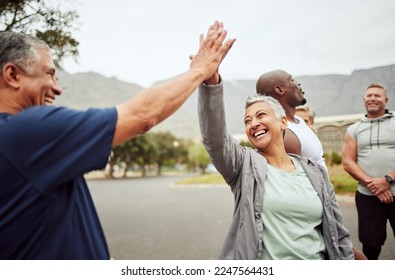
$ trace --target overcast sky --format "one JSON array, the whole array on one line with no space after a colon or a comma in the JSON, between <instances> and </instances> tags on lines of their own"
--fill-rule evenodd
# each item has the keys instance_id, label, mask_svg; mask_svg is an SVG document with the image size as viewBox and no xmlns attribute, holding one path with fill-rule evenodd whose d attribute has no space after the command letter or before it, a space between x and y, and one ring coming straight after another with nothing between
<instances>
[{"instance_id":1,"label":"overcast sky","mask_svg":"<svg viewBox=\"0 0 395 280\"><path fill-rule=\"evenodd\" d=\"M63 2L68 8L76 10L80 17L80 29L73 34L80 43L80 50L79 64L68 58L64 64L65 70L70 73L91 71L146 87L157 81L169 78L187 70L189 66L188 56L197 51L200 33L206 33L208 26L215 20L223 21L229 37L238 39L221 66L220 71L224 79L256 79L261 73L275 69L283 69L294 75L349 74L354 70L386 65L395 64L395 0L389 0L217 0L76 0L76 2Z\"/></svg>"}]
</instances>

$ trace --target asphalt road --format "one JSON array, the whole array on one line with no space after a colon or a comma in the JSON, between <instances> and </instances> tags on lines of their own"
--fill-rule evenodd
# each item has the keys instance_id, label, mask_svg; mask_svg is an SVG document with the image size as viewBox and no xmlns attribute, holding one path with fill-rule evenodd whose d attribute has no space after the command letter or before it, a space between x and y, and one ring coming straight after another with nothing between
<instances>
[{"instance_id":1,"label":"asphalt road","mask_svg":"<svg viewBox=\"0 0 395 280\"><path fill-rule=\"evenodd\" d=\"M233 195L227 186L184 185L179 187L173 183L186 176L175 175L169 176L107 180L89 180L88 183L107 238L110 251L112 257L119 260L204 260L217 259L220 249L232 217L233 209ZM361 249L361 245L357 238L357 219L355 206L351 199L338 199L343 215L345 224L351 232L354 247ZM380 260L395 260L395 241L391 230L388 225L388 237L380 256Z\"/></svg>"}]
</instances>

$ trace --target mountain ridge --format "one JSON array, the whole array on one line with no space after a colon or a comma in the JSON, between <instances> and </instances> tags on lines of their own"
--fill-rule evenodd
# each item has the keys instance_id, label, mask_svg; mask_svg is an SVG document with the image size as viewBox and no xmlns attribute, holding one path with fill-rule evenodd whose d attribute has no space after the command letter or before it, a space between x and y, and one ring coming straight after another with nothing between
<instances>
[{"instance_id":1,"label":"mountain ridge","mask_svg":"<svg viewBox=\"0 0 395 280\"><path fill-rule=\"evenodd\" d=\"M389 95L389 102L387 109L395 110L395 64L371 68L354 70L350 75L337 74L309 75L295 76L294 78L301 83L308 104L315 112L318 117L364 113L363 96L367 86L372 83L378 83L385 87ZM64 92L57 100L57 105L77 109L112 107L126 101L145 88L139 85L122 81L115 78L109 78L94 72L72 74L62 71L58 71L58 76ZM224 76L225 106L228 130L233 134L244 134L243 116L244 112L244 99L249 95L255 94L255 80L227 80ZM174 114L152 129L155 131L169 131L176 136L182 138L194 138L199 137L199 129L197 115L197 92L195 92Z\"/></svg>"}]
</instances>

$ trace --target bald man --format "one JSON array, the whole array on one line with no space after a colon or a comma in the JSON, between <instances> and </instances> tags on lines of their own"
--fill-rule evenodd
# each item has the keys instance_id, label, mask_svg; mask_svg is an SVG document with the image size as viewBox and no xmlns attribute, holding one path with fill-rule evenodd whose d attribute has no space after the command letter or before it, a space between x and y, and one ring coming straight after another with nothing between
<instances>
[{"instance_id":1,"label":"bald man","mask_svg":"<svg viewBox=\"0 0 395 280\"><path fill-rule=\"evenodd\" d=\"M288 128L285 133L284 140L285 147L287 152L305 156L316 162L327 169L323 155L323 150L321 142L315 134L305 122L304 120L295 114L297 106L303 105L307 102L304 96L304 92L301 87L300 83L295 80L292 75L282 70L275 70L262 74L259 78L256 85L256 90L259 95L268 95L278 100L284 109L288 120Z\"/></svg>"}]
</instances>

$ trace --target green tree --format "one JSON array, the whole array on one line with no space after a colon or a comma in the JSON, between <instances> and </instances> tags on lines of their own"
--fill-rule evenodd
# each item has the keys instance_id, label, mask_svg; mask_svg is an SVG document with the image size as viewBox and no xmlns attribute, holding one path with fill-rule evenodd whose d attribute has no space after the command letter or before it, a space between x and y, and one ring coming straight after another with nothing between
<instances>
[{"instance_id":1,"label":"green tree","mask_svg":"<svg viewBox=\"0 0 395 280\"><path fill-rule=\"evenodd\" d=\"M178 160L184 156L185 158L186 151L183 145L182 146L182 141L178 139L173 135L169 132L155 132L149 134L150 140L155 147L155 161L157 165L157 175L161 175L162 168L166 165L172 165L178 162Z\"/></svg>"},{"instance_id":2,"label":"green tree","mask_svg":"<svg viewBox=\"0 0 395 280\"><path fill-rule=\"evenodd\" d=\"M146 175L146 168L148 167L155 162L155 158L156 148L149 134L143 134L138 136L131 139L133 157L135 163L139 164L140 168L141 168L142 176L145 177Z\"/></svg>"},{"instance_id":3,"label":"green tree","mask_svg":"<svg viewBox=\"0 0 395 280\"><path fill-rule=\"evenodd\" d=\"M115 166L119 166L122 161L123 147L123 145L119 145L117 146L112 148L112 151L108 162L109 166L107 177L114 178L114 170Z\"/></svg>"},{"instance_id":4,"label":"green tree","mask_svg":"<svg viewBox=\"0 0 395 280\"><path fill-rule=\"evenodd\" d=\"M126 142L113 148L113 153L116 160L116 164L123 173L122 172L122 177L127 177L127 173L130 168L131 168L133 164L137 163L137 156L135 155L139 148L135 145L135 140L131 139ZM112 158L111 156L110 161L110 163Z\"/></svg>"},{"instance_id":5,"label":"green tree","mask_svg":"<svg viewBox=\"0 0 395 280\"><path fill-rule=\"evenodd\" d=\"M183 139L179 139L174 143L175 145L176 151L175 155L176 159L175 157L176 164L187 164L188 160L188 155L187 142L188 140Z\"/></svg>"},{"instance_id":6,"label":"green tree","mask_svg":"<svg viewBox=\"0 0 395 280\"><path fill-rule=\"evenodd\" d=\"M154 145L149 138L148 134L144 134L133 138L122 144L112 148L112 152L109 161L109 177L113 179L114 167L117 166L122 173L122 177L127 177L127 173L134 164L138 164L141 168L143 178L146 174L146 166L154 162L154 158L156 150Z\"/></svg>"},{"instance_id":7,"label":"green tree","mask_svg":"<svg viewBox=\"0 0 395 280\"><path fill-rule=\"evenodd\" d=\"M193 165L194 169L199 168L201 173L204 174L207 167L211 162L211 159L210 159L208 154L203 145L201 142L200 142L192 144L188 148L188 157L189 163Z\"/></svg>"},{"instance_id":8,"label":"green tree","mask_svg":"<svg viewBox=\"0 0 395 280\"><path fill-rule=\"evenodd\" d=\"M50 46L54 53L54 58L55 64L60 68L61 62L65 57L71 56L76 60L79 53L78 50L79 42L71 35L71 31L77 29L79 15L73 10L62 11L58 6L54 7L50 5L51 1L46 0L0 0L0 31L13 31L33 35L43 40Z\"/></svg>"}]
</instances>

